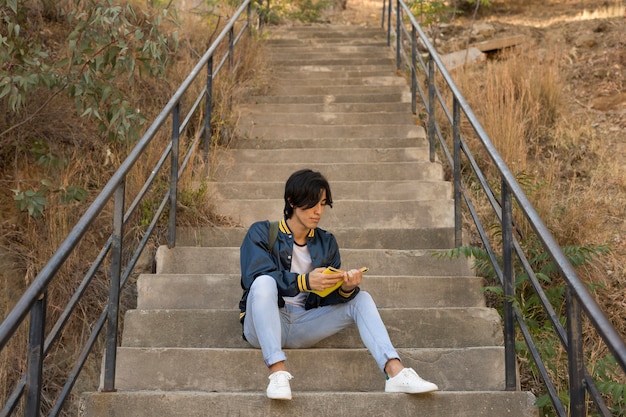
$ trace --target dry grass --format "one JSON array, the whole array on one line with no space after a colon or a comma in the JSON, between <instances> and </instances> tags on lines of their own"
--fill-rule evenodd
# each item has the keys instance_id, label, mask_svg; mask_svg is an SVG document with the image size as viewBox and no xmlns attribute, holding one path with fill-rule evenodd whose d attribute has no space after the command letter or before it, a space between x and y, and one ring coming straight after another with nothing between
<instances>
[{"instance_id":1,"label":"dry grass","mask_svg":"<svg viewBox=\"0 0 626 417\"><path fill-rule=\"evenodd\" d=\"M0 316L5 317L28 285L66 237L88 204L62 205L54 195L48 195L50 202L42 218L35 219L18 210L13 199L13 189L23 190L38 186L42 177L60 186L75 185L89 190L89 200L94 198L132 148L132 144L117 144L102 142L94 125L74 114L74 104L62 95L57 95L48 107L37 113L38 103L45 102L47 91L39 91L22 114L35 114L34 118L2 137L4 145L0 154L1 189L0 208L0 260L11 267L0 272ZM117 80L137 107L145 114L149 123L158 114L228 19L196 14L192 15L179 14L181 26L171 25L166 30L179 32L181 47L171 55L166 79ZM42 400L45 411L57 396L80 348L84 345L95 317L99 315L108 296L108 260L95 277L87 293L62 333L61 340L52 347L44 368L45 392ZM111 232L111 205L109 205L58 274L48 290L48 322L50 327L57 319ZM250 85L246 81L259 69L252 64L260 49L253 38L244 37L235 59L238 66L235 75L231 76L225 66L213 84L218 104L214 110L214 143L228 144L236 119L232 112L232 106ZM178 215L179 223L197 225L218 224L230 221L212 213L209 194L198 191L198 178L189 171L180 183L181 209ZM0 353L0 404L4 403L26 367L25 356L28 327L23 324L13 339ZM154 139L154 144L138 162L127 178L126 191L128 196L136 195L161 155L164 143L168 141L170 128L164 127L165 134ZM36 164L29 150L33 140L45 141L53 154L67 157L70 163L62 169L44 168ZM98 382L102 345L99 341L73 392L96 390ZM121 314L135 303L132 278L123 294ZM129 224L138 224L141 219L153 213L155 201L147 201ZM144 229L130 225L125 232L125 241L131 245ZM198 130L197 121L193 121L189 131L182 139L181 151L187 147ZM152 251L163 242L164 231L158 229L147 250ZM197 173L206 172L202 158L194 157L189 168ZM11 118L5 112L0 118L0 125L5 129ZM188 109L193 98L191 93L181 107ZM43 9L40 24L46 24L46 13ZM70 406L65 415L75 415L75 409ZM203 87L194 84L195 94ZM136 7L144 6L146 2L135 2Z\"/></svg>"},{"instance_id":2,"label":"dry grass","mask_svg":"<svg viewBox=\"0 0 626 417\"><path fill-rule=\"evenodd\" d=\"M626 338L626 253L617 228L622 222L623 209L626 205L626 181L620 173L622 166L591 127L592 121L579 115L573 116L565 112L564 82L559 64L564 58L562 50L554 49L546 52L532 46L475 67L456 72L453 76L501 155L516 176L542 218L562 246L609 245L612 249L611 255L597 259L580 267L578 271L581 278L594 287L594 296L618 331ZM593 327L587 321L584 326L585 347L590 363L594 364L609 353ZM523 366L521 378L525 388L539 393L543 384L530 374L528 366ZM499 180L486 161L486 156L475 141L469 141L479 163L485 167L495 185ZM554 376L558 386L561 382L557 375L567 374L565 352L556 350L550 360L561 365ZM529 236L531 230L527 224L518 221L516 225L521 231L521 236ZM618 371L613 377L616 382L626 383L626 377ZM488 212L485 201L485 207L479 207L479 211ZM567 390L566 386L556 387Z\"/></svg>"},{"instance_id":3,"label":"dry grass","mask_svg":"<svg viewBox=\"0 0 626 417\"><path fill-rule=\"evenodd\" d=\"M626 337L626 244L614 227L621 222L626 201L626 179L621 173L622 168L590 127L592 122L563 113L563 81L559 65L563 57L557 49L536 55L530 49L489 63L479 71L467 70L453 75L487 131L513 171L528 180L530 198L562 245L609 244L614 248L612 256L585 266L579 272L586 281L604 284L594 294L620 332ZM0 274L0 313L5 316L27 285L76 222L82 206L51 205L42 219L35 220L16 209L11 190L31 186L50 173L35 165L28 152L28 144L35 138L54 144L54 150L67 155L72 162L66 169L54 173L56 183L82 185L94 196L131 148L104 144L99 140L94 127L70 114L73 104L59 96L55 102L30 123L15 130L10 141L12 148L2 147L0 161L2 197L0 201L1 223L0 253L12 267ZM151 119L156 115L211 41L206 35L224 21L196 15L180 27L183 48L175 55L166 80L145 80L128 86L139 107ZM218 104L215 110L214 145L228 146L237 118L228 102L235 103L247 88L259 88L237 80L254 78L255 72L262 71L263 60L258 57L258 45L249 44L235 61L239 62L237 77L228 77L215 86ZM50 394L58 391L59 383L67 369L67 356L73 357L72 346L82 345L86 337L85 326L101 307L108 294L104 273L99 275L88 297L65 332L63 343L54 348L46 373ZM50 317L53 322L87 269L96 249L100 247L110 232L108 207L98 233L88 235L84 244L72 256L49 293ZM229 221L211 213L210 196L193 175L185 174L180 188L191 197L182 200L180 224L211 224ZM0 354L0 379L3 383L0 398L3 402L14 380L23 372L27 330L22 326L14 340ZM147 155L129 177L127 188L130 195L139 189L159 154L155 152ZM93 389L99 370L99 361L93 357L75 392ZM586 326L587 345L593 358L600 357L606 353L597 337ZM344 18L353 12L377 25L379 21L359 8L356 0L350 0ZM217 166L214 159L207 164L194 158L194 172L209 172ZM125 307L133 306L132 290L125 294ZM46 92L39 92L34 102L42 101ZM137 230L130 229L127 237L132 240ZM151 245L158 245L159 235Z\"/></svg>"}]
</instances>

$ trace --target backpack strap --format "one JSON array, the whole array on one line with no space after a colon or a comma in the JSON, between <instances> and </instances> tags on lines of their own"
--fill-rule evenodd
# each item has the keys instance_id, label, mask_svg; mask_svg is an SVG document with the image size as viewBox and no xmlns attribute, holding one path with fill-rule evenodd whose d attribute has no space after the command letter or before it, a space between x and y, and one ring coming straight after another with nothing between
<instances>
[{"instance_id":1,"label":"backpack strap","mask_svg":"<svg viewBox=\"0 0 626 417\"><path fill-rule=\"evenodd\" d=\"M279 223L279 221L273 221L275 222L270 222L269 229L269 238L268 253L272 254L271 253L276 240L278 235ZM243 327L243 322L245 317L245 313L243 313L240 317L240 321ZM243 340L246 340L245 336L242 331L242 336Z\"/></svg>"},{"instance_id":2,"label":"backpack strap","mask_svg":"<svg viewBox=\"0 0 626 417\"><path fill-rule=\"evenodd\" d=\"M278 234L278 228L279 222L277 221L273 221L275 222L270 222L269 231L269 239L268 252L271 253L275 242L277 238Z\"/></svg>"}]
</instances>

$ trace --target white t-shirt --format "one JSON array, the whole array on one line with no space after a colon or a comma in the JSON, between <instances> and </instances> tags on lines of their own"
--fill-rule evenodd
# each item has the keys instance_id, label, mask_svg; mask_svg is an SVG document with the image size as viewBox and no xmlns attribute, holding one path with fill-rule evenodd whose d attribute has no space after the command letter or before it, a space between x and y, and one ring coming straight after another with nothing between
<instances>
[{"instance_id":1,"label":"white t-shirt","mask_svg":"<svg viewBox=\"0 0 626 417\"><path fill-rule=\"evenodd\" d=\"M292 259L290 271L299 274L306 274L312 270L312 261L307 246L299 246L294 244L293 247ZM294 305L303 307L307 296L309 292L302 292L294 297L283 297L286 304Z\"/></svg>"}]
</instances>

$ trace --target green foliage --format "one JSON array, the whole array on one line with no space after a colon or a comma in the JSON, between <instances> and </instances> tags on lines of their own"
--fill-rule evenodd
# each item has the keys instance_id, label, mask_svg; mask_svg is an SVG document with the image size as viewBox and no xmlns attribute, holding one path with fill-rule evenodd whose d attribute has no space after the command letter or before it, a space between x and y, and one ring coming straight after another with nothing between
<instances>
[{"instance_id":1,"label":"green foliage","mask_svg":"<svg viewBox=\"0 0 626 417\"><path fill-rule=\"evenodd\" d=\"M489 0L481 0L479 1L480 5L486 6L488 7L492 5L491 1ZM475 5L476 4L476 0L463 0L467 3L471 5Z\"/></svg>"},{"instance_id":2,"label":"green foliage","mask_svg":"<svg viewBox=\"0 0 626 417\"><path fill-rule=\"evenodd\" d=\"M36 14L26 3L13 0L0 0L0 14L5 30L0 30L0 86L0 99L6 99L9 111L20 112L32 93L39 88L51 90L51 97L61 92L65 92L74 99L79 115L97 120L102 134L110 141L131 141L136 139L145 117L130 103L128 87L141 78L163 76L171 48L177 47L176 33L170 39L161 32L161 25L169 16L170 10L166 9L155 12L154 16L136 12L131 5L115 6L112 0L76 0L71 11L59 11L70 31L67 41L68 56L59 56L58 51L53 54L48 53L42 43L30 27L29 15Z\"/></svg>"},{"instance_id":3,"label":"green foliage","mask_svg":"<svg viewBox=\"0 0 626 417\"><path fill-rule=\"evenodd\" d=\"M320 21L324 10L328 8L333 4L332 0L279 0L271 2L271 7L268 14L264 13L263 20L267 23L273 24L278 22L283 19L287 19L296 20L307 23L316 22Z\"/></svg>"},{"instance_id":4,"label":"green foliage","mask_svg":"<svg viewBox=\"0 0 626 417\"><path fill-rule=\"evenodd\" d=\"M456 1L436 0L409 0L406 2L414 17L419 19L420 24L429 28L430 35L433 40L434 45L438 36L441 25L451 22L455 15L464 13L458 6ZM477 5L491 6L490 0L481 0ZM477 0L469 0L464 3L475 4Z\"/></svg>"},{"instance_id":5,"label":"green foliage","mask_svg":"<svg viewBox=\"0 0 626 417\"><path fill-rule=\"evenodd\" d=\"M48 168L55 168L59 169L67 166L70 161L66 158L57 156L51 151L49 146L46 142L37 140L33 142L30 149L31 154L35 156L37 165L42 166Z\"/></svg>"},{"instance_id":6,"label":"green foliage","mask_svg":"<svg viewBox=\"0 0 626 417\"><path fill-rule=\"evenodd\" d=\"M323 10L330 6L330 1L326 0L293 0L293 5L295 6L295 10L290 13L290 17L298 20L304 22L316 22L320 20Z\"/></svg>"},{"instance_id":7,"label":"green foliage","mask_svg":"<svg viewBox=\"0 0 626 417\"><path fill-rule=\"evenodd\" d=\"M552 306L559 307L563 302L564 286L558 279L558 268L551 258L542 248L540 244L537 242L531 245L526 244L524 248L525 254L537 279L545 285L544 289ZM482 248L474 246L465 246L438 253L439 258L457 258L461 256L472 259L474 271L489 283L484 289L499 295L503 294L498 277L487 251ZM539 313L542 308L539 299L530 283L529 274L516 262L515 267L515 275L516 303L520 308L525 317L531 312ZM585 245L581 246L566 246L561 249L571 264L576 267L590 262L594 259L611 253L608 245ZM502 261L501 257L496 254L496 262L501 265ZM589 287L593 289L601 284L596 284Z\"/></svg>"},{"instance_id":8,"label":"green foliage","mask_svg":"<svg viewBox=\"0 0 626 417\"><path fill-rule=\"evenodd\" d=\"M61 204L69 204L74 201L79 202L84 202L88 196L88 192L84 188L76 186L66 186L68 187L58 189L60 193Z\"/></svg>"},{"instance_id":9,"label":"green foliage","mask_svg":"<svg viewBox=\"0 0 626 417\"><path fill-rule=\"evenodd\" d=\"M442 0L413 0L406 3L413 14L413 15L420 18L420 22L422 25L429 26L435 24L446 23L450 21L450 17L456 13L458 13L455 8L454 8L448 4L450 3Z\"/></svg>"},{"instance_id":10,"label":"green foliage","mask_svg":"<svg viewBox=\"0 0 626 417\"><path fill-rule=\"evenodd\" d=\"M164 76L169 54L179 44L175 33L170 39L161 30L162 25L172 12L167 9L157 10L151 15L136 12L130 4L123 6L117 5L111 0L93 0L68 2L70 10L64 10L63 6L50 1L28 2L13 0L0 0L0 101L5 103L7 111L19 114L37 91L50 91L38 110L29 109L30 113L44 109L57 94L67 94L74 100L78 115L96 120L102 136L113 142L131 142L137 139L145 118L131 101L132 88L140 79ZM88 191L75 185L59 186L44 178L38 187L26 190L13 190L17 207L35 217L41 216L48 205L52 194L57 195L61 204L85 201ZM44 15L53 16L58 23L65 25L68 32L66 47L48 51L48 46L41 38L34 16L38 15L41 6ZM60 170L68 166L68 159L56 156L44 140L31 142L29 150L38 165L49 170ZM14 128L9 126L1 135Z\"/></svg>"},{"instance_id":11,"label":"green foliage","mask_svg":"<svg viewBox=\"0 0 626 417\"><path fill-rule=\"evenodd\" d=\"M560 387L559 396L565 405L569 403L567 380L562 376L567 375L567 358L560 350L560 342L535 290L531 283L527 272L516 261L515 266L515 298L511 300L521 313L532 335L536 347L546 367L556 380L556 386ZM561 324L565 326L565 287L559 277L557 266L543 249L538 241L527 240L522 246L529 263L542 287L549 302L553 307ZM621 416L626 409L626 386L620 382L616 372L618 366L611 357L587 361L594 364L595 368L594 374L599 390L610 397L609 405ZM502 300L503 291L493 265L485 249L473 246L465 246L438 253L439 258L457 258L461 256L472 259L473 267L477 274L484 277L489 284L484 287L485 291L493 294ZM583 245L562 247L563 252L571 264L576 267L589 263L595 259L610 253L610 248L606 245ZM516 349L523 362L530 364L533 373L539 378L535 365L525 342L519 339L516 343ZM553 415L552 405L548 394L538 396L537 406L542 409L542 415L547 416ZM589 288L592 292L602 284L591 284ZM503 260L496 254L496 261L500 266Z\"/></svg>"},{"instance_id":12,"label":"green foliage","mask_svg":"<svg viewBox=\"0 0 626 417\"><path fill-rule=\"evenodd\" d=\"M51 195L58 195L60 204L66 205L75 202L84 202L88 196L88 192L84 188L73 185L63 186L55 185L50 179L42 179L39 186L33 189L29 189L24 191L16 189L13 190L17 207L21 211L28 211L29 215L36 218L42 216L46 207L49 206L49 199ZM48 144L43 141L33 141L29 150L31 154L36 160L36 164L47 169L49 171L58 170L67 166L69 162L68 158L59 156L52 152Z\"/></svg>"},{"instance_id":13,"label":"green foliage","mask_svg":"<svg viewBox=\"0 0 626 417\"><path fill-rule=\"evenodd\" d=\"M619 367L615 358L611 355L606 356L595 361L594 366L593 375L597 383L598 388L601 392L610 394L613 400L610 405L610 410L613 416L626 416L626 383L617 382L620 378L616 371ZM622 374L621 378L622 382L624 377Z\"/></svg>"},{"instance_id":14,"label":"green foliage","mask_svg":"<svg viewBox=\"0 0 626 417\"><path fill-rule=\"evenodd\" d=\"M12 190L14 193L14 199L20 211L27 211L31 217L37 218L42 216L46 207L49 206L49 196L52 194L58 194L60 203L66 205L75 202L84 202L88 196L88 192L84 188L72 185L64 187L55 185L51 181L44 179L39 187L23 191L16 189Z\"/></svg>"},{"instance_id":15,"label":"green foliage","mask_svg":"<svg viewBox=\"0 0 626 417\"><path fill-rule=\"evenodd\" d=\"M0 18L2 22L0 32L0 99L7 98L10 111L19 111L24 104L27 94L42 86L49 88L53 88L58 85L58 75L48 62L49 56L39 41L28 36L28 15L30 8L24 5L24 2L15 0L0 0Z\"/></svg>"},{"instance_id":16,"label":"green foliage","mask_svg":"<svg viewBox=\"0 0 626 417\"><path fill-rule=\"evenodd\" d=\"M48 206L48 202L45 196L47 189L40 189L38 190L29 190L23 191L17 190L13 190L14 194L14 199L17 203L18 209L21 211L28 211L29 215L35 218L42 217L45 206Z\"/></svg>"},{"instance_id":17,"label":"green foliage","mask_svg":"<svg viewBox=\"0 0 626 417\"><path fill-rule=\"evenodd\" d=\"M91 0L89 7L69 13L68 20L73 29L68 38L70 56L57 64L61 67L68 67L67 79L78 82L68 83L68 92L75 100L78 111L84 117L92 117L99 121L101 131L105 132L109 141L123 141L137 139L139 128L146 120L138 109L134 108L126 98L126 94L116 86L116 79L124 77L132 85L133 81L145 77L163 76L169 53L168 38L158 30L167 14L167 9L151 19L146 15L138 15L130 5L123 6L114 6L111 0L103 3Z\"/></svg>"}]
</instances>

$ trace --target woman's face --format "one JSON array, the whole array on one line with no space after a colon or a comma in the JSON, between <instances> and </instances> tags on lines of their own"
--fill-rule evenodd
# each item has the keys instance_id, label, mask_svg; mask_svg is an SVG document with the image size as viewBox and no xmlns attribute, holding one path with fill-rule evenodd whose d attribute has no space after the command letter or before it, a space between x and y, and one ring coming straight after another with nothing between
<instances>
[{"instance_id":1,"label":"woman's face","mask_svg":"<svg viewBox=\"0 0 626 417\"><path fill-rule=\"evenodd\" d=\"M304 229L314 229L318 224L322 216L326 206L326 191L322 189L321 197L315 206L307 209L307 208L294 207L293 215L290 219L290 226L293 230L294 227L300 227Z\"/></svg>"}]
</instances>

